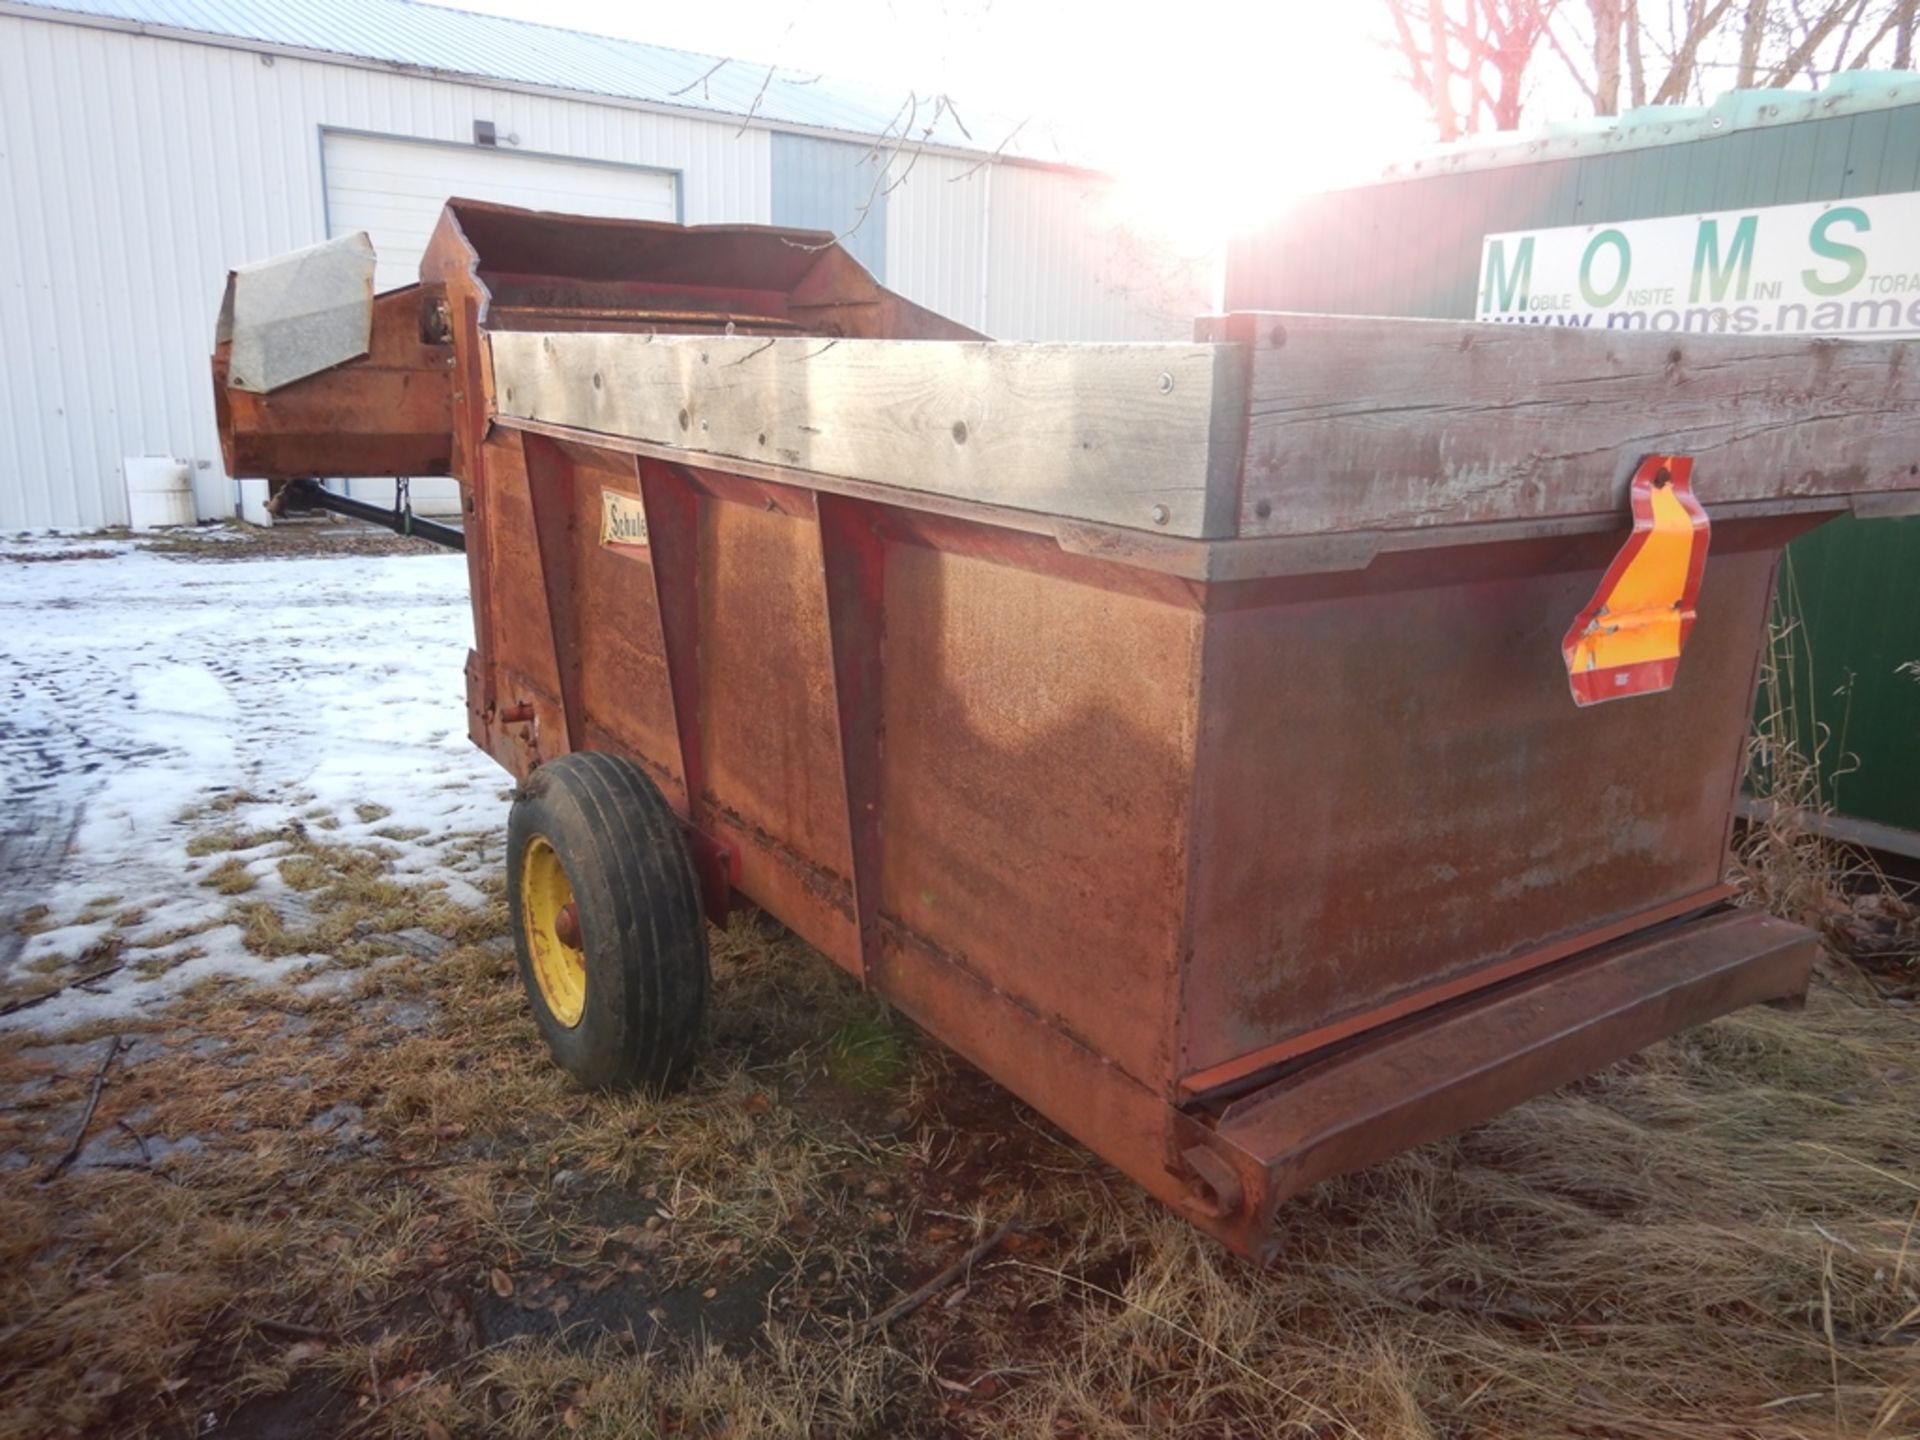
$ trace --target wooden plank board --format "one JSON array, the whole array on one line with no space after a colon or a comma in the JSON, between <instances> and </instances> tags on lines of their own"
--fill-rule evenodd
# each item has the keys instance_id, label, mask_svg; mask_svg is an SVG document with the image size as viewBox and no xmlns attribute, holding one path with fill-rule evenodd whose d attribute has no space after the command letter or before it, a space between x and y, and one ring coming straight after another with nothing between
<instances>
[{"instance_id":1,"label":"wooden plank board","mask_svg":"<svg viewBox=\"0 0 1920 1440\"><path fill-rule=\"evenodd\" d=\"M1241 351L1200 344L1017 344L585 333L492 332L490 344L498 415L673 448L693 459L732 458L833 477L1192 538L1231 535L1235 523L1245 382Z\"/></svg>"},{"instance_id":2,"label":"wooden plank board","mask_svg":"<svg viewBox=\"0 0 1920 1440\"><path fill-rule=\"evenodd\" d=\"M1220 333L1252 343L1241 535L1305 535L1623 512L1626 479L1645 454L1672 452L1696 456L1694 488L1711 514L1717 503L1920 491L1920 368L1908 343L1794 338L1751 338L1271 314L1231 316Z\"/></svg>"}]
</instances>

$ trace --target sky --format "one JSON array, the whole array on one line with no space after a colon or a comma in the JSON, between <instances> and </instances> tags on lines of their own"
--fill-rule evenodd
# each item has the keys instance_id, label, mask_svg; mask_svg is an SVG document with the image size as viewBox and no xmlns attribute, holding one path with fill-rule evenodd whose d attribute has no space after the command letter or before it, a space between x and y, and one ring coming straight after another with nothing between
<instances>
[{"instance_id":1,"label":"sky","mask_svg":"<svg viewBox=\"0 0 1920 1440\"><path fill-rule=\"evenodd\" d=\"M999 144L1015 123L1053 124L1072 152L1115 174L1139 210L1182 216L1182 229L1216 235L1283 208L1289 197L1376 174L1383 165L1429 143L1430 123L1380 43L1378 0L961 0L706 0L706 4L645 6L594 0L460 0L459 7L814 72L921 95L946 93L984 149Z\"/></svg>"}]
</instances>

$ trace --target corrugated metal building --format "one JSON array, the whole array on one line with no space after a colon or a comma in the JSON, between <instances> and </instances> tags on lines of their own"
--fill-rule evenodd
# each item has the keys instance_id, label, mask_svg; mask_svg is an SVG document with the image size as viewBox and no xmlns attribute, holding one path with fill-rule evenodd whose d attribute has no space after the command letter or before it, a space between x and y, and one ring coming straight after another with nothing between
<instances>
[{"instance_id":1,"label":"corrugated metal building","mask_svg":"<svg viewBox=\"0 0 1920 1440\"><path fill-rule=\"evenodd\" d=\"M1510 290L1519 253L1515 232L1573 237L1573 253L1595 257L1597 288L1608 290L1614 256L1632 252L1640 277L1656 244L1693 280L1660 308L1610 312L1574 301L1577 313L1533 311L1533 320L1694 330L1716 311L1700 295L1755 302L1730 306L1736 330L1912 335L1920 328L1920 76L1862 73L1839 77L1821 93L1738 92L1702 109L1659 109L1445 148L1398 166L1382 180L1307 198L1263 230L1237 239L1225 271L1227 307L1464 319L1495 318L1493 239L1500 239ZM1782 609L1798 626L1778 656L1806 748L1817 748L1835 832L1885 850L1920 857L1920 572L1920 517L1859 522L1843 516L1790 543L1783 572ZM1756 242L1777 244L1776 221L1787 222L1786 264L1755 262ZM1535 291L1584 289L1589 272L1553 282L1533 265ZM1807 264L1801 295L1781 297L1780 274L1793 287ZM1702 604L1712 603L1711 559ZM1755 285L1735 260L1744 252Z\"/></svg>"},{"instance_id":2,"label":"corrugated metal building","mask_svg":"<svg viewBox=\"0 0 1920 1440\"><path fill-rule=\"evenodd\" d=\"M910 154L877 146L872 137L904 131L900 97L642 44L394 0L0 0L0 349L10 382L0 389L0 529L83 529L125 522L124 456L173 454L195 466L196 507L204 518L234 513L233 484L221 473L206 359L225 272L232 266L364 227L380 249L382 287L409 280L428 227L450 192L552 209L666 219L811 225L835 231L881 280L915 300L1004 339L1141 339L1185 336L1208 294L1174 262L1141 264L1142 238L1111 210L1106 178L1049 158L1030 141L987 154L946 115Z\"/></svg>"}]
</instances>

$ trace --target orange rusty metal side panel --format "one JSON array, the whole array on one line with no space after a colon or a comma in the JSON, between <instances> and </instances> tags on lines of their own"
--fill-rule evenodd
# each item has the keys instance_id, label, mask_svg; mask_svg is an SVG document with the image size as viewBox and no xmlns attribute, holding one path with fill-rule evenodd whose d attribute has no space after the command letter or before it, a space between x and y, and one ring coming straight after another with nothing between
<instances>
[{"instance_id":1,"label":"orange rusty metal side panel","mask_svg":"<svg viewBox=\"0 0 1920 1440\"><path fill-rule=\"evenodd\" d=\"M442 290L451 342L452 471L462 481L470 591L476 642L467 667L469 730L474 742L517 776L525 777L527 760L517 739L509 740L499 721L500 673L494 646L495 615L502 601L495 591L492 555L495 529L484 449L492 407L489 360L479 326L487 295L473 273L473 252L452 216L443 213L420 264L423 285Z\"/></svg>"},{"instance_id":2,"label":"orange rusty metal side panel","mask_svg":"<svg viewBox=\"0 0 1920 1440\"><path fill-rule=\"evenodd\" d=\"M1296 600L1285 585L1250 588L1237 606L1209 616L1195 848L1194 953L1184 1008L1183 1073L1201 1072L1478 970L1709 892L1723 880L1729 804L1742 767L1756 651L1771 592L1774 552L1750 548L1716 556L1687 657L1670 695L1582 710L1567 703L1559 640L1619 541L1597 536L1567 544L1556 561L1536 547L1511 574L1432 575L1430 588L1311 587ZM1405 567L1448 565L1440 555Z\"/></svg>"},{"instance_id":3,"label":"orange rusty metal side panel","mask_svg":"<svg viewBox=\"0 0 1920 1440\"><path fill-rule=\"evenodd\" d=\"M575 448L575 561L581 580L580 617L583 630L582 697L590 748L623 751L642 763L676 809L686 815L687 800L664 655L650 550L642 546L602 545L603 492L613 492L639 504L639 485L631 457L607 451Z\"/></svg>"},{"instance_id":4,"label":"orange rusty metal side panel","mask_svg":"<svg viewBox=\"0 0 1920 1440\"><path fill-rule=\"evenodd\" d=\"M709 814L700 827L737 856L734 888L840 967L857 977L861 972L861 959L849 885L845 878L826 871L774 834L742 824L723 811Z\"/></svg>"},{"instance_id":5,"label":"orange rusty metal side panel","mask_svg":"<svg viewBox=\"0 0 1920 1440\"><path fill-rule=\"evenodd\" d=\"M1256 1253L1258 1238L1249 1243L1243 1216L1214 1213L1200 1203L1192 1177L1183 1173L1169 1150L1186 1127L1184 1120L1151 1086L1124 1072L1108 1057L1067 1035L971 971L884 926L878 987L901 1011L1194 1224L1245 1254Z\"/></svg>"},{"instance_id":6,"label":"orange rusty metal side panel","mask_svg":"<svg viewBox=\"0 0 1920 1440\"><path fill-rule=\"evenodd\" d=\"M481 446L487 481L488 522L485 547L495 588L476 597L488 612L492 643L491 659L503 674L512 672L516 685L511 692L503 685L499 704L504 713L524 703L533 705L539 717L535 730L543 739L536 752L546 759L566 752L561 683L543 579L543 567L521 434L502 428Z\"/></svg>"},{"instance_id":7,"label":"orange rusty metal side panel","mask_svg":"<svg viewBox=\"0 0 1920 1440\"><path fill-rule=\"evenodd\" d=\"M697 490L699 729L707 782L701 824L739 848L740 889L851 970L859 968L850 886L851 867L820 546L811 492L747 482L710 472L687 470Z\"/></svg>"},{"instance_id":8,"label":"orange rusty metal side panel","mask_svg":"<svg viewBox=\"0 0 1920 1440\"><path fill-rule=\"evenodd\" d=\"M1729 882L1579 935L1453 977L1440 983L1406 991L1374 1009L1351 1013L1322 1027L1297 1033L1288 1038L1206 1070L1188 1073L1178 1089L1181 1099L1194 1099L1234 1087L1252 1076L1314 1052L1338 1046L1356 1036L1452 1002L1479 989L1494 986L1666 922L1697 915L1734 898L1739 888Z\"/></svg>"},{"instance_id":9,"label":"orange rusty metal side panel","mask_svg":"<svg viewBox=\"0 0 1920 1440\"><path fill-rule=\"evenodd\" d=\"M881 910L922 948L945 954L1021 1006L1066 1030L1157 1091L1167 1085L1174 998L1181 963L1200 624L1199 612L915 544L897 544L886 559Z\"/></svg>"},{"instance_id":10,"label":"orange rusty metal side panel","mask_svg":"<svg viewBox=\"0 0 1920 1440\"><path fill-rule=\"evenodd\" d=\"M266 395L227 386L228 346L217 346L214 361L214 390L224 466L236 478L294 479L365 475L433 476L451 474L453 454L452 345L422 338L423 317L440 301L438 287L410 286L375 297L369 354Z\"/></svg>"},{"instance_id":11,"label":"orange rusty metal side panel","mask_svg":"<svg viewBox=\"0 0 1920 1440\"><path fill-rule=\"evenodd\" d=\"M700 540L702 571L711 581L701 589L701 660L703 684L710 697L701 716L711 793L735 822L767 831L843 882L850 871L820 553L809 495L790 492L806 508L784 513L707 497L702 504Z\"/></svg>"},{"instance_id":12,"label":"orange rusty metal side panel","mask_svg":"<svg viewBox=\"0 0 1920 1440\"><path fill-rule=\"evenodd\" d=\"M463 199L450 200L437 233L459 238L448 251L473 260L477 277L496 302L489 312L490 328L603 329L642 328L670 333L787 331L877 338L978 339L978 333L883 289L829 234L733 224L690 227L619 219L552 214ZM432 245L422 273L439 275Z\"/></svg>"}]
</instances>

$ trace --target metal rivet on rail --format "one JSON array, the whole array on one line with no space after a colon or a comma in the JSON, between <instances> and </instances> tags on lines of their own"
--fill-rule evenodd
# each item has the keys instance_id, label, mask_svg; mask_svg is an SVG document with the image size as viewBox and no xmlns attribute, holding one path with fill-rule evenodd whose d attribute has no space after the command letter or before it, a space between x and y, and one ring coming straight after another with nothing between
<instances>
[{"instance_id":1,"label":"metal rivet on rail","mask_svg":"<svg viewBox=\"0 0 1920 1440\"><path fill-rule=\"evenodd\" d=\"M1174 388L1174 379L1170 372L1162 372L1157 383L1161 394L1170 394Z\"/></svg>"},{"instance_id":2,"label":"metal rivet on rail","mask_svg":"<svg viewBox=\"0 0 1920 1440\"><path fill-rule=\"evenodd\" d=\"M1167 506L1160 503L1152 507L1151 516L1154 523L1160 525L1166 525L1170 519L1170 512Z\"/></svg>"}]
</instances>

